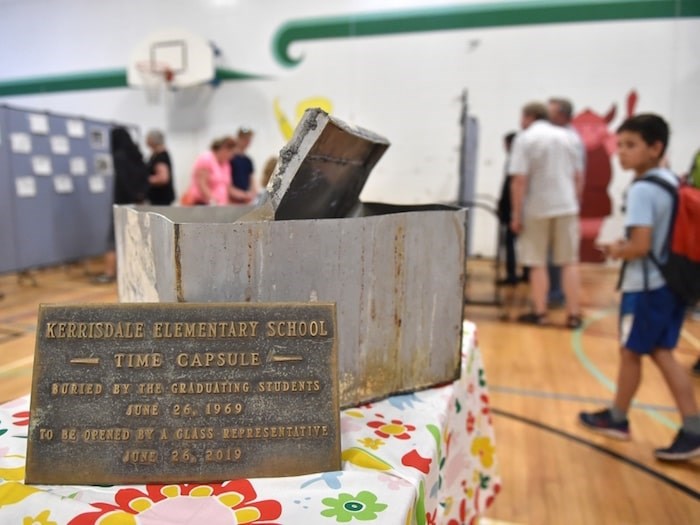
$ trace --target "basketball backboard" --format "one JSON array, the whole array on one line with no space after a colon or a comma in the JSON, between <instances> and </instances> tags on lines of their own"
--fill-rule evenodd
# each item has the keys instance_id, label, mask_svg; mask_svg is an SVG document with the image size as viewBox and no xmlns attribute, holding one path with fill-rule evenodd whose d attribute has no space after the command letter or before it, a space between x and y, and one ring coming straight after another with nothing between
<instances>
[{"instance_id":1,"label":"basketball backboard","mask_svg":"<svg viewBox=\"0 0 700 525\"><path fill-rule=\"evenodd\" d=\"M191 32L180 29L166 29L152 33L133 48L127 70L127 81L130 86L146 89L151 89L166 85L171 88L185 88L205 84L211 81L215 76L214 53L213 48L207 40Z\"/></svg>"}]
</instances>

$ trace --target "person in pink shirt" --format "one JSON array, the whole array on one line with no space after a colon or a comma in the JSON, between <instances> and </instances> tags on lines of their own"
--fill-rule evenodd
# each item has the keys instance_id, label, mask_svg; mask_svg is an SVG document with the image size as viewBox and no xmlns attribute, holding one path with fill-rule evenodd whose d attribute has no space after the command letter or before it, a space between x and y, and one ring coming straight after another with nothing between
<instances>
[{"instance_id":1,"label":"person in pink shirt","mask_svg":"<svg viewBox=\"0 0 700 525\"><path fill-rule=\"evenodd\" d=\"M183 200L183 204L208 205L229 205L229 189L231 185L231 174L230 161L235 150L236 142L234 138L227 136L212 143L209 151L202 153L196 160L193 167L191 184Z\"/></svg>"}]
</instances>

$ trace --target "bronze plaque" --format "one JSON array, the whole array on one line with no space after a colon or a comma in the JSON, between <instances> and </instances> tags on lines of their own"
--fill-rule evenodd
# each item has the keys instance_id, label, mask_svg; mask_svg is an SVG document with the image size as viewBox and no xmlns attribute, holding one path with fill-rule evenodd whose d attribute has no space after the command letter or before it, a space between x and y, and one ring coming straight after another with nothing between
<instances>
[{"instance_id":1,"label":"bronze plaque","mask_svg":"<svg viewBox=\"0 0 700 525\"><path fill-rule=\"evenodd\" d=\"M39 484L111 484L221 481L244 477L287 476L340 469L340 443L335 305L319 303L196 304L190 303L143 303L137 304L43 305L39 308L25 482Z\"/></svg>"}]
</instances>

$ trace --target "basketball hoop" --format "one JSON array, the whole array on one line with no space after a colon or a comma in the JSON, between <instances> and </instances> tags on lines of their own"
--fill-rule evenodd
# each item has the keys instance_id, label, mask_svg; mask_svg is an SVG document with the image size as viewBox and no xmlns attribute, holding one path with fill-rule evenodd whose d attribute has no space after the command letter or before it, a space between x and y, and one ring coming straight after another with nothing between
<instances>
[{"instance_id":1,"label":"basketball hoop","mask_svg":"<svg viewBox=\"0 0 700 525\"><path fill-rule=\"evenodd\" d=\"M170 85L174 78L174 73L167 63L157 62L149 60L137 62L136 67L142 80L142 87L146 94L146 99L149 104L158 104L164 87Z\"/></svg>"}]
</instances>

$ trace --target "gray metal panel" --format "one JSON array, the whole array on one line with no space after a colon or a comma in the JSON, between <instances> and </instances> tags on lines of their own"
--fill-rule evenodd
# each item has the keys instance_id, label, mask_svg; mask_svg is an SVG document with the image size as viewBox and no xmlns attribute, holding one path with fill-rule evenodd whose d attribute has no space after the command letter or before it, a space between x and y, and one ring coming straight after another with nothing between
<instances>
[{"instance_id":1,"label":"gray metal panel","mask_svg":"<svg viewBox=\"0 0 700 525\"><path fill-rule=\"evenodd\" d=\"M113 123L45 113L41 111L2 106L0 110L0 202L0 220L2 227L0 234L0 272L26 269L65 262L102 254L108 249L109 232L112 225L113 178L111 170L103 175L104 192L95 192L90 190L90 177L98 176L95 158L101 155L111 164L109 136ZM31 138L31 153L12 152L10 134L27 133ZM17 177L31 177L36 185L36 196L18 197L15 186ZM37 155L50 157L52 168L51 175L35 175L31 159ZM46 115L50 129L47 134L32 133L29 118L36 114ZM51 137L58 135L67 137L70 151L67 155L54 153L51 148ZM61 175L72 177L73 189L72 193L57 193L54 178ZM85 135L81 137L69 137L67 124L68 120L80 120L85 125ZM71 175L70 159L78 156L85 159L87 170L86 175ZM100 141L93 140L97 136L101 137Z\"/></svg>"},{"instance_id":2,"label":"gray metal panel","mask_svg":"<svg viewBox=\"0 0 700 525\"><path fill-rule=\"evenodd\" d=\"M37 194L33 197L15 198L14 220L17 243L17 269L25 269L60 262L54 239L53 218L53 197L55 193L52 176L36 176L32 164L32 157L39 155L51 156L49 141L49 135L31 134L28 117L32 113L42 113L38 111L30 112L8 108L8 121L10 132L21 132L30 134L32 141L32 154L10 153L10 171L14 179L25 176L34 176Z\"/></svg>"},{"instance_id":3,"label":"gray metal panel","mask_svg":"<svg viewBox=\"0 0 700 525\"><path fill-rule=\"evenodd\" d=\"M10 169L10 136L8 124L8 109L0 106L0 272L6 272L14 270L17 266L17 261L14 214L14 201L16 197L15 185Z\"/></svg>"},{"instance_id":4,"label":"gray metal panel","mask_svg":"<svg viewBox=\"0 0 700 525\"><path fill-rule=\"evenodd\" d=\"M96 155L107 155L111 156L109 146L109 132L111 125L107 123L88 119L84 119L86 134L85 138L75 141L75 152L86 159L87 167L87 175L81 178L79 191L83 201L81 211L85 219L83 235L85 242L82 252L85 256L93 256L101 254L107 251L112 226L113 180L113 174L98 174L96 168ZM101 193L92 193L89 188L89 177L95 177L100 175L103 179L105 191ZM106 138L105 147L95 147L90 135L96 130L102 131Z\"/></svg>"},{"instance_id":5,"label":"gray metal panel","mask_svg":"<svg viewBox=\"0 0 700 525\"><path fill-rule=\"evenodd\" d=\"M89 246L85 233L91 222L91 218L86 212L86 202L87 192L81 191L87 189L87 181L85 176L73 177L70 172L70 159L74 154L73 145L79 141L69 139L69 154L52 154L53 173L52 177L63 176L69 176L73 184L73 191L69 193L62 193L54 192L52 197L53 231L55 246L55 259L61 261L69 261L82 258L87 255L85 247ZM52 136L66 136L66 118L54 115L49 115L49 123Z\"/></svg>"},{"instance_id":6,"label":"gray metal panel","mask_svg":"<svg viewBox=\"0 0 700 525\"><path fill-rule=\"evenodd\" d=\"M281 301L324 301L337 303L339 335L339 375L341 405L347 406L403 391L409 391L454 379L459 373L465 261L466 210L427 211L358 218L262 222L204 223L200 222L172 223L165 215L127 207L116 207L117 236L120 301L254 302Z\"/></svg>"}]
</instances>

